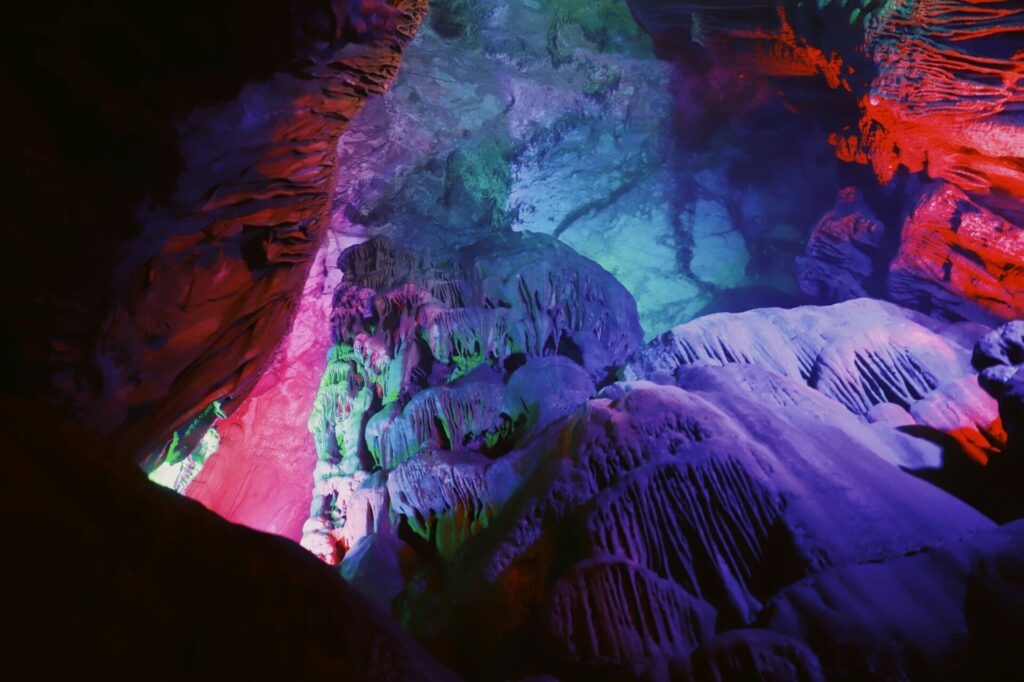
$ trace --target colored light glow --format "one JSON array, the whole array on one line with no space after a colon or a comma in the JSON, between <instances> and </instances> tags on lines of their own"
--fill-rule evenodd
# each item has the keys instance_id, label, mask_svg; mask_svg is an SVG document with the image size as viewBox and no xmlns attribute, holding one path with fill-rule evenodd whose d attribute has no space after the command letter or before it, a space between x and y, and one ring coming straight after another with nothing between
<instances>
[{"instance_id":1,"label":"colored light glow","mask_svg":"<svg viewBox=\"0 0 1024 682\"><path fill-rule=\"evenodd\" d=\"M203 435L198 446L188 455L171 461L170 456L149 474L149 479L153 482L178 492L183 493L205 464L218 450L220 443L219 432L212 425ZM171 450L178 444L177 432L172 440ZM216 409L220 414L219 409L219 404Z\"/></svg>"}]
</instances>

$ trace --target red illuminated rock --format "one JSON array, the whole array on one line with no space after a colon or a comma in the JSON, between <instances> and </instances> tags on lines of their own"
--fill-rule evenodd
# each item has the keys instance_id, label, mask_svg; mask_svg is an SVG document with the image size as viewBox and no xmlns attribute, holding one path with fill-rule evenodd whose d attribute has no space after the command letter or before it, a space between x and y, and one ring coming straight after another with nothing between
<instances>
[{"instance_id":1,"label":"red illuminated rock","mask_svg":"<svg viewBox=\"0 0 1024 682\"><path fill-rule=\"evenodd\" d=\"M220 441L217 456L210 459L187 489L188 495L228 520L296 540L300 539L302 525L308 514L310 499L309 479L315 460L315 445L307 427L309 414L326 362L329 338L323 330L329 328L330 295L323 295L323 253L314 264L302 293L294 324L250 394L230 416L217 425Z\"/></svg>"},{"instance_id":2,"label":"red illuminated rock","mask_svg":"<svg viewBox=\"0 0 1024 682\"><path fill-rule=\"evenodd\" d=\"M1020 265L1023 257L1019 227L1024 213L1024 128L1018 115L1024 92L1024 14L1013 0L910 0L903 2L829 2L786 4L739 0L723 3L629 1L639 21L651 34L698 42L713 62L741 76L769 79L778 101L795 111L819 110L839 160L870 166L879 183L888 187L886 202L902 197L911 215L905 223L889 289L895 301L942 315L988 322L1019 318L1024 302ZM857 294L867 262L824 232L835 232L837 216L831 215L816 227L808 246L813 252L797 266L803 289L832 300ZM940 182L918 197L917 180ZM844 262L854 270L835 269L838 250L846 250ZM746 118L757 126L756 112Z\"/></svg>"},{"instance_id":3,"label":"red illuminated rock","mask_svg":"<svg viewBox=\"0 0 1024 682\"><path fill-rule=\"evenodd\" d=\"M8 468L1 485L9 551L4 560L5 578L18 586L6 597L8 630L5 663L13 675L57 680L77 676L95 679L325 679L342 674L352 680L435 681L456 679L419 646L386 614L292 542L232 525L193 502L148 482L126 453L119 455L114 444L54 413L4 398L0 415L0 441ZM60 550L76 558L74 570L54 558L52 536L38 528L60 528ZM38 491L45 489L63 504L38 504Z\"/></svg>"},{"instance_id":4,"label":"red illuminated rock","mask_svg":"<svg viewBox=\"0 0 1024 682\"><path fill-rule=\"evenodd\" d=\"M4 306L19 331L5 357L13 360L7 378L116 439L139 458L157 450L170 433L217 399L232 398L234 408L253 389L290 325L329 210L338 137L371 93L383 91L396 73L402 47L412 38L427 9L426 0L398 0L388 9L380 2L308 2L187 3L169 12L144 4L105 0L93 6L57 14L26 10L17 40L27 42L11 105L25 114L26 126L6 145L24 167L25 190L16 189L10 225L22 230L8 241L18 264ZM60 255L42 267L38 259L52 243L61 243ZM75 110L76 125L68 127L60 115Z\"/></svg>"},{"instance_id":5,"label":"red illuminated rock","mask_svg":"<svg viewBox=\"0 0 1024 682\"><path fill-rule=\"evenodd\" d=\"M904 223L898 252L890 267L888 289L893 300L948 319L979 319L991 322L1024 317L1024 227L1009 221L971 198L955 186L941 183L924 192Z\"/></svg>"},{"instance_id":6,"label":"red illuminated rock","mask_svg":"<svg viewBox=\"0 0 1024 682\"><path fill-rule=\"evenodd\" d=\"M995 193L1024 197L1024 132L1015 113L1024 92L1024 15L1012 0L918 0L914 2L886 3L865 22L864 44L878 70L867 92L860 94L862 115L858 125L859 136L838 139L841 156L870 164L882 182L888 182L900 167L948 182L968 192Z\"/></svg>"}]
</instances>

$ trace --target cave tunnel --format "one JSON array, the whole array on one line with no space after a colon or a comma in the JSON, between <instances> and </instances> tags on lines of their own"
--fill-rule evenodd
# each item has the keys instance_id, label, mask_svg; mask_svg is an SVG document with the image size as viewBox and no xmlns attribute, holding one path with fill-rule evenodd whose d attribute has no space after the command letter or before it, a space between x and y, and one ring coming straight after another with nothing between
<instances>
[{"instance_id":1,"label":"cave tunnel","mask_svg":"<svg viewBox=\"0 0 1024 682\"><path fill-rule=\"evenodd\" d=\"M458 680L490 682L665 682L677 680L1010 680L1024 677L1024 386L1024 5L1014 0L185 0L170 4L62 1L14 6L5 25L5 226L3 366L6 678Z\"/></svg>"}]
</instances>

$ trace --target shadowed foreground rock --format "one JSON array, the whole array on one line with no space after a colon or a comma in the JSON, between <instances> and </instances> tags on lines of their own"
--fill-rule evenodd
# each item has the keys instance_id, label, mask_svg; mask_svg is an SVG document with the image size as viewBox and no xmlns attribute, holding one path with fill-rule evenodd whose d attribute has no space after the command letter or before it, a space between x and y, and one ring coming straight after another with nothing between
<instances>
[{"instance_id":1,"label":"shadowed foreground rock","mask_svg":"<svg viewBox=\"0 0 1024 682\"><path fill-rule=\"evenodd\" d=\"M417 681L455 680L388 617L342 581L332 571L291 542L229 524L193 502L153 485L124 458L112 458L109 443L45 410L2 399L2 447L7 465L0 496L5 524L5 669L21 679L55 679L70 676L92 679L326 679Z\"/></svg>"}]
</instances>

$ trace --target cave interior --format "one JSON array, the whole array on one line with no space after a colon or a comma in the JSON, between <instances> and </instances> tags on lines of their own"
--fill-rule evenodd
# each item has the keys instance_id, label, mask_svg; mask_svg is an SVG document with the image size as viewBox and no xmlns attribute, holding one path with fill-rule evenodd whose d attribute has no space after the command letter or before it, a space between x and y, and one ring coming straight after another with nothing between
<instances>
[{"instance_id":1,"label":"cave interior","mask_svg":"<svg viewBox=\"0 0 1024 682\"><path fill-rule=\"evenodd\" d=\"M4 27L5 175L2 371L7 679L338 679L375 681L598 682L1024 679L1024 148L1024 4L1016 0L354 0L183 0L172 2L16 3Z\"/></svg>"}]
</instances>

